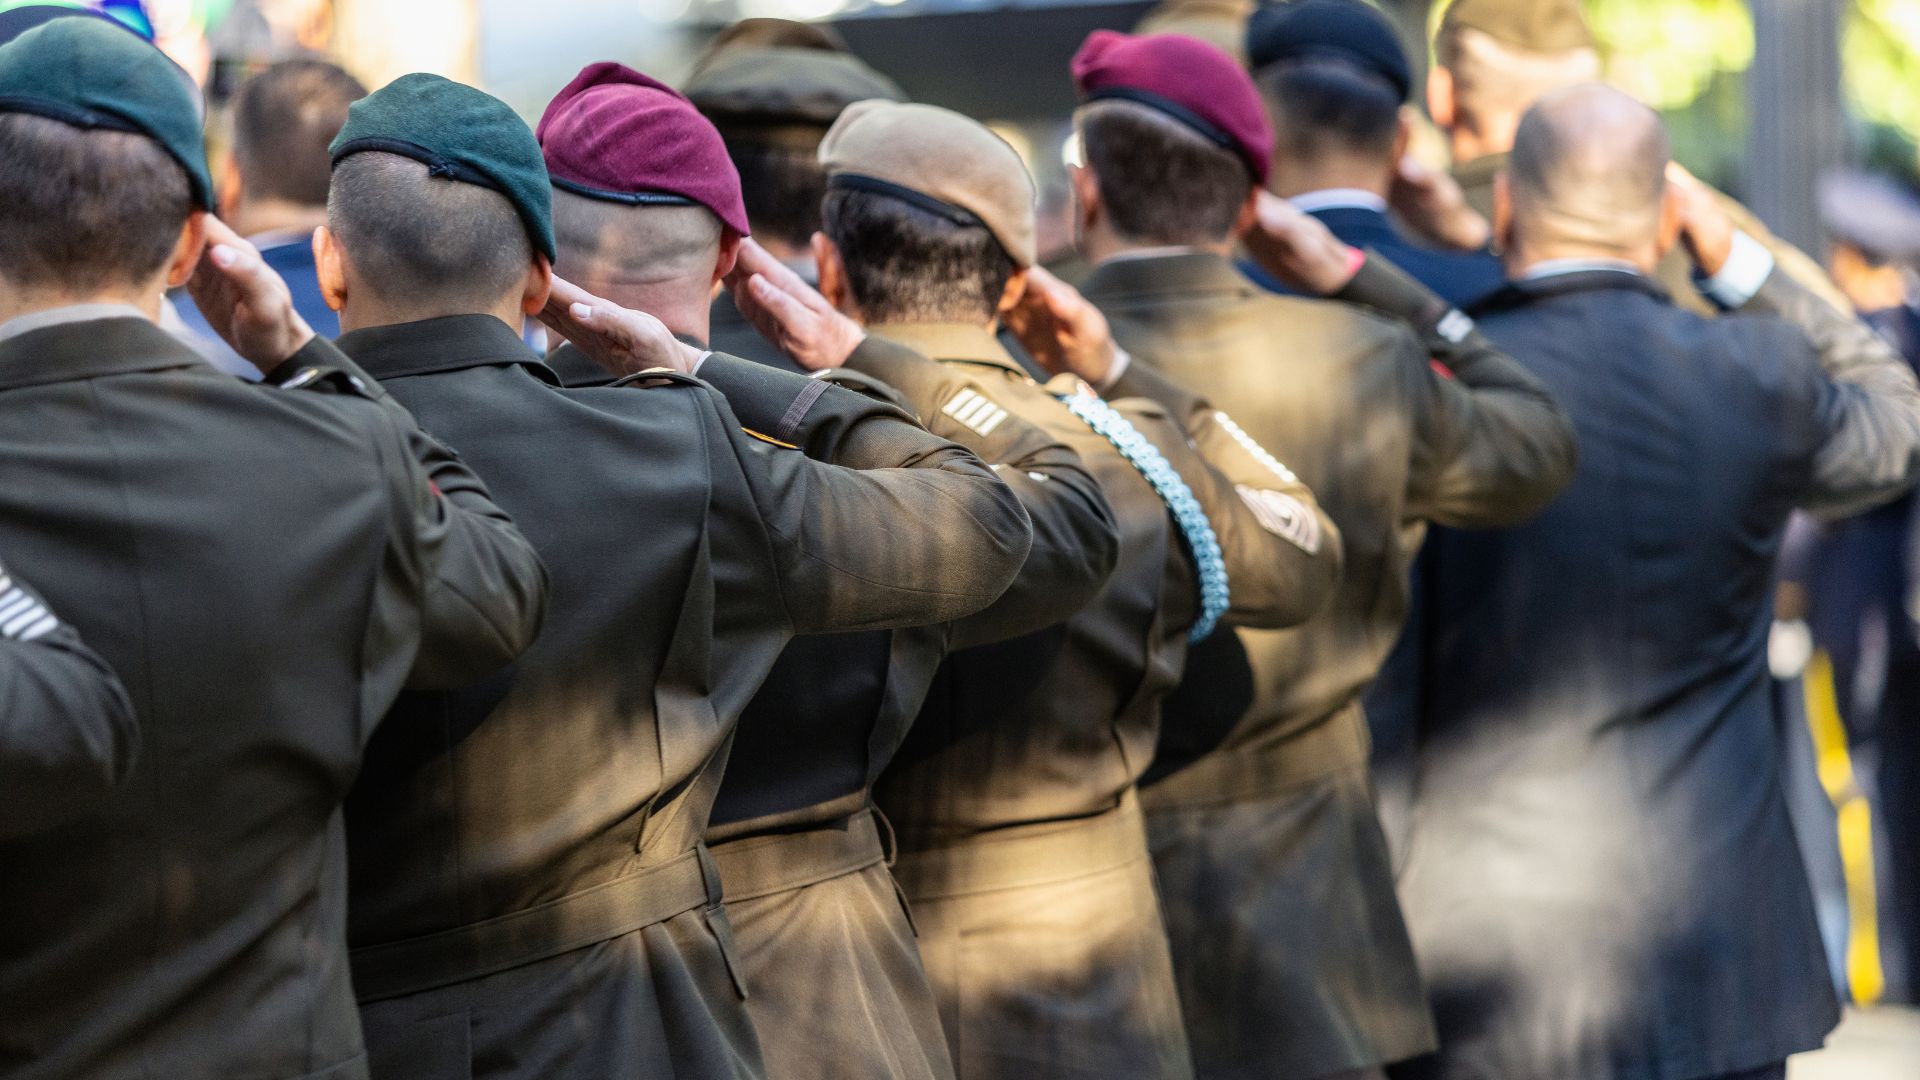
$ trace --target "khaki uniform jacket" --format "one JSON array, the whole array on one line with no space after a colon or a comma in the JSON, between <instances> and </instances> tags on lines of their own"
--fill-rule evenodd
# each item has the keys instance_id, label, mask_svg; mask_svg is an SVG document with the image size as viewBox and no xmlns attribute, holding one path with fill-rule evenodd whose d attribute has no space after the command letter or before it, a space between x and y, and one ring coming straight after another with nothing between
<instances>
[{"instance_id":1,"label":"khaki uniform jacket","mask_svg":"<svg viewBox=\"0 0 1920 1080\"><path fill-rule=\"evenodd\" d=\"M699 846L736 719L791 635L949 621L989 605L1004 589L1028 551L1031 528L1013 495L971 454L918 428L895 409L829 385L715 354L694 378L666 376L632 385L566 390L504 324L482 315L350 332L341 342L493 482L554 570L555 597L548 629L509 679L472 693L407 697L373 754L348 807L353 859L355 968L376 1060L397 1076L678 1077L754 1075L758 1056L728 964L717 883Z\"/></svg>"},{"instance_id":2,"label":"khaki uniform jacket","mask_svg":"<svg viewBox=\"0 0 1920 1080\"><path fill-rule=\"evenodd\" d=\"M116 675L26 585L0 568L0 791L7 793L0 805L0 841L36 832L103 798L125 777L137 752L139 733L132 707Z\"/></svg>"},{"instance_id":3,"label":"khaki uniform jacket","mask_svg":"<svg viewBox=\"0 0 1920 1080\"><path fill-rule=\"evenodd\" d=\"M1426 344L1403 324L1351 305L1268 295L1214 254L1186 253L1112 260L1097 267L1083 291L1112 322L1115 337L1141 363L1149 363L1215 401L1232 402L1234 424L1278 456L1316 493L1343 536L1346 569L1331 604L1296 629L1242 629L1238 634L1252 671L1252 706L1213 732L1169 717L1155 773L1185 772L1155 784L1158 799L1225 801L1365 763L1367 737L1355 703L1395 639L1407 608L1406 570L1430 520L1459 526L1514 522L1538 510L1565 484L1575 457L1568 422L1533 377L1468 334L1458 347L1433 333ZM1459 351L1446 375L1429 366L1430 349L1442 345ZM1426 304L1399 276L1395 303ZM1218 634L1205 647L1234 644Z\"/></svg>"},{"instance_id":4,"label":"khaki uniform jacket","mask_svg":"<svg viewBox=\"0 0 1920 1080\"><path fill-rule=\"evenodd\" d=\"M1120 526L1119 566L1097 598L1063 623L1005 643L951 653L898 759L876 787L876 799L892 820L905 850L945 844L988 830L1092 815L1115 808L1151 759L1161 696L1179 680L1188 631L1200 612L1195 573L1165 505L1139 472L1047 390L1034 383L984 328L923 323L872 329L940 362L888 356L885 363L863 361L857 369L896 388L938 432L962 440L992 437L1007 416L1020 415L1075 451L1098 479ZM1163 406L1136 399L1124 411L1185 479L1213 523L1226 561L1233 601L1227 619L1270 626L1299 622L1318 610L1339 577L1339 536L1302 484L1275 461L1230 438L1215 444L1225 471L1213 468ZM1061 538L1036 535L1035 547L1067 552Z\"/></svg>"},{"instance_id":5,"label":"khaki uniform jacket","mask_svg":"<svg viewBox=\"0 0 1920 1080\"><path fill-rule=\"evenodd\" d=\"M220 373L144 318L111 318L49 327L0 341L0 547L122 679L138 719L141 753L122 783L50 829L0 842L0 1074L22 1078L199 1076L340 1079L367 1075L345 953L346 863L340 806L377 724L405 685L451 685L484 677L507 663L535 637L547 585L540 561L476 478L367 381L319 373L339 355L316 340L284 369L305 391L247 384Z\"/></svg>"}]
</instances>

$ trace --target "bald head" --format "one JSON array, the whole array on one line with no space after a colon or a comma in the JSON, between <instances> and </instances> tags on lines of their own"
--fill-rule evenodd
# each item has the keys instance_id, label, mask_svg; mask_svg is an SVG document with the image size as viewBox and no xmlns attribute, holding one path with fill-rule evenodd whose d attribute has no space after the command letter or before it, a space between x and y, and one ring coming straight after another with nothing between
<instances>
[{"instance_id":1,"label":"bald head","mask_svg":"<svg viewBox=\"0 0 1920 1080\"><path fill-rule=\"evenodd\" d=\"M1603 256L1641 261L1646 251L1671 243L1671 236L1662 237L1667 203L1665 171L1670 159L1670 143L1664 124L1653 110L1618 90L1594 83L1551 93L1529 110L1519 125L1509 164L1508 183L1510 246L1537 254Z\"/></svg>"}]
</instances>

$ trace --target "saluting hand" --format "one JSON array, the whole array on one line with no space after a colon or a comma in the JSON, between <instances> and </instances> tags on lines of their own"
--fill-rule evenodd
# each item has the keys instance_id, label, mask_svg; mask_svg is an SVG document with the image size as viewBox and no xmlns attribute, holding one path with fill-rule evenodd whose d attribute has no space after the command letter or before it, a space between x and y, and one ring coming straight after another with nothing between
<instances>
[{"instance_id":1,"label":"saluting hand","mask_svg":"<svg viewBox=\"0 0 1920 1080\"><path fill-rule=\"evenodd\" d=\"M186 285L194 303L213 329L242 357L266 374L290 358L317 335L294 308L289 288L276 272L265 264L256 248L213 215L206 216L207 248Z\"/></svg>"},{"instance_id":2,"label":"saluting hand","mask_svg":"<svg viewBox=\"0 0 1920 1080\"><path fill-rule=\"evenodd\" d=\"M1241 239L1258 264L1291 286L1309 295L1329 296L1342 290L1352 279L1363 261L1356 250L1338 240L1322 222L1270 192L1262 191L1258 194L1256 222Z\"/></svg>"},{"instance_id":3,"label":"saluting hand","mask_svg":"<svg viewBox=\"0 0 1920 1080\"><path fill-rule=\"evenodd\" d=\"M1667 169L1668 186L1678 198L1681 214L1681 240L1697 268L1710 278L1724 267L1732 251L1735 225L1716 192L1677 162L1669 162Z\"/></svg>"},{"instance_id":4,"label":"saluting hand","mask_svg":"<svg viewBox=\"0 0 1920 1080\"><path fill-rule=\"evenodd\" d=\"M1005 323L1035 360L1051 374L1069 373L1096 387L1102 386L1111 374L1118 353L1107 318L1073 287L1038 265L1029 271L1027 287L1019 303L1004 315Z\"/></svg>"},{"instance_id":5,"label":"saluting hand","mask_svg":"<svg viewBox=\"0 0 1920 1080\"><path fill-rule=\"evenodd\" d=\"M543 324L576 347L610 373L622 377L656 369L666 369L684 374L694 374L704 352L676 339L668 328L652 315L618 306L556 276L545 307L537 316Z\"/></svg>"},{"instance_id":6,"label":"saluting hand","mask_svg":"<svg viewBox=\"0 0 1920 1080\"><path fill-rule=\"evenodd\" d=\"M835 309L822 294L750 238L740 244L737 260L726 281L740 312L762 337L803 368L814 371L840 367L867 337L865 331L857 322Z\"/></svg>"},{"instance_id":7,"label":"saluting hand","mask_svg":"<svg viewBox=\"0 0 1920 1080\"><path fill-rule=\"evenodd\" d=\"M1491 227L1485 218L1467 204L1463 190L1450 174L1430 168L1408 154L1403 157L1396 168L1388 194L1388 203L1403 222L1427 239L1441 246L1464 251L1476 251L1485 247L1491 238Z\"/></svg>"}]
</instances>

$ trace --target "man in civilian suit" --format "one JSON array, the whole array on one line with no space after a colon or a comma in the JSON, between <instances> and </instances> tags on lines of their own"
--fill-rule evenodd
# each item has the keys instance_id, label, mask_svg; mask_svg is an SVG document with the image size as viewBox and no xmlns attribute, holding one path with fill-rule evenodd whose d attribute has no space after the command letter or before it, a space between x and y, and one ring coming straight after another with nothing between
<instances>
[{"instance_id":1,"label":"man in civilian suit","mask_svg":"<svg viewBox=\"0 0 1920 1080\"><path fill-rule=\"evenodd\" d=\"M338 318L321 296L312 246L313 229L325 224L329 172L328 146L345 121L349 105L367 94L365 87L345 71L325 61L302 59L280 62L248 80L237 90L231 106L232 148L218 177L221 217L258 249L263 260L287 283L295 308L319 336L330 339L339 334ZM173 298L182 321L196 336L195 344L219 368L246 378L258 378L258 372L224 343L182 289Z\"/></svg>"},{"instance_id":2,"label":"man in civilian suit","mask_svg":"<svg viewBox=\"0 0 1920 1080\"><path fill-rule=\"evenodd\" d=\"M1653 111L1606 87L1582 86L1548 96L1521 122L1495 214L1515 283L1482 306L1485 331L1535 371L1572 415L1582 453L1572 486L1534 522L1504 530L1435 537L1429 613L1432 652L1409 857L1400 889L1440 1028L1441 1049L1424 1076L1576 1076L1593 1080L1784 1077L1787 1056L1817 1047L1838 1018L1803 867L1785 804L1766 662L1774 556L1792 509L1853 510L1898 495L1920 466L1920 387L1886 342L1790 280L1757 241L1735 230L1709 190L1679 172L1669 185L1669 139ZM1736 313L1711 322L1680 310L1651 276L1684 224L1705 292Z\"/></svg>"}]
</instances>

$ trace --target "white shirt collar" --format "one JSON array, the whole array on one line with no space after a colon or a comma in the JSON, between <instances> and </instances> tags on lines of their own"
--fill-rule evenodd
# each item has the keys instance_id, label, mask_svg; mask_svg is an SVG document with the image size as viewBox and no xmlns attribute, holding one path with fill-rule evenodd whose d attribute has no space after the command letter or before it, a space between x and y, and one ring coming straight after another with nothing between
<instances>
[{"instance_id":1,"label":"white shirt collar","mask_svg":"<svg viewBox=\"0 0 1920 1080\"><path fill-rule=\"evenodd\" d=\"M1519 280L1532 280L1592 271L1603 271L1620 272L1638 275L1642 272L1633 264L1625 260L1598 257L1588 258L1569 258L1545 260L1530 265L1520 276Z\"/></svg>"},{"instance_id":2,"label":"white shirt collar","mask_svg":"<svg viewBox=\"0 0 1920 1080\"><path fill-rule=\"evenodd\" d=\"M1289 201L1298 209L1307 213L1335 209L1362 209L1385 213L1389 207L1386 200L1374 192L1355 188L1333 188L1310 192L1291 197Z\"/></svg>"},{"instance_id":3,"label":"white shirt collar","mask_svg":"<svg viewBox=\"0 0 1920 1080\"><path fill-rule=\"evenodd\" d=\"M0 324L0 342L35 331L69 323L126 317L148 320L148 314L131 304L114 302L67 305L34 312L19 316Z\"/></svg>"}]
</instances>

